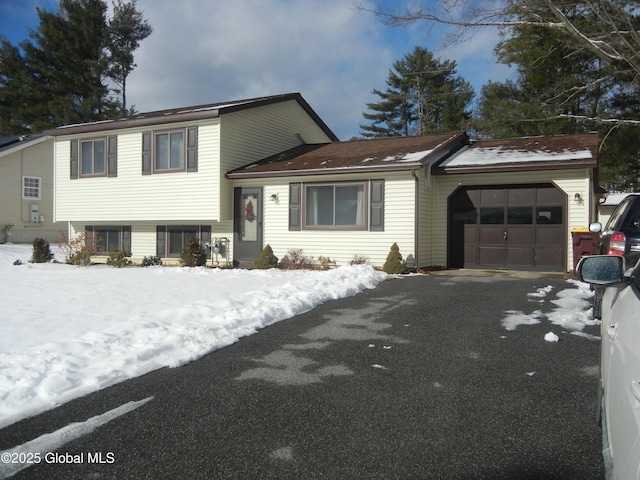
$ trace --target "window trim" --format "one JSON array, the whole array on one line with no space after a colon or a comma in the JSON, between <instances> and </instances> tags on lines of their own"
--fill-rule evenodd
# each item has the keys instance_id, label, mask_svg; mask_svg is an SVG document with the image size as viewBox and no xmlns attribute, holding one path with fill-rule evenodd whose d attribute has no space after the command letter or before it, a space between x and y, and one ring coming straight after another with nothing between
<instances>
[{"instance_id":1,"label":"window trim","mask_svg":"<svg viewBox=\"0 0 640 480\"><path fill-rule=\"evenodd\" d=\"M131 226L125 225L85 225L85 232L90 233L96 241L96 256L108 256L114 251L97 251L97 238L101 235L97 232L100 230L109 230L117 232L118 238L118 247L115 251L122 250L126 251L131 256ZM129 238L125 238L126 235Z\"/></svg>"},{"instance_id":2,"label":"window trim","mask_svg":"<svg viewBox=\"0 0 640 480\"><path fill-rule=\"evenodd\" d=\"M196 230L196 235L199 239L202 246L211 240L211 225L187 224L171 224L169 225L156 225L156 254L159 258L174 259L180 258L180 253L176 254L170 254L170 237L171 231L182 230L182 234L184 235L184 231L194 229ZM190 236L185 239L183 237L183 247Z\"/></svg>"},{"instance_id":3,"label":"window trim","mask_svg":"<svg viewBox=\"0 0 640 480\"><path fill-rule=\"evenodd\" d=\"M93 138L80 139L78 147L78 174L79 178L86 178L107 177L109 168L108 165L109 160L108 143L107 137L91 137ZM101 173L95 173L87 174L83 173L83 144L88 143L95 145L95 142L103 142L103 165L104 171ZM95 168L95 159L92 157L92 172ZM93 148L92 152L96 152Z\"/></svg>"},{"instance_id":4,"label":"window trim","mask_svg":"<svg viewBox=\"0 0 640 480\"><path fill-rule=\"evenodd\" d=\"M41 177L32 176L28 175L22 175L22 200L41 200L42 181ZM29 186L25 185L25 180L37 180L37 187ZM37 196L26 195L27 188L31 189L35 189L37 192Z\"/></svg>"},{"instance_id":5,"label":"window trim","mask_svg":"<svg viewBox=\"0 0 640 480\"><path fill-rule=\"evenodd\" d=\"M187 158L187 128L176 128L174 129L166 129L154 131L152 133L152 140L151 151L152 149L151 161L152 173L155 174L171 173L186 172L188 163ZM182 167L178 168L171 168L161 169L157 168L157 137L160 135L169 135L169 140L172 133L182 133Z\"/></svg>"},{"instance_id":6,"label":"window trim","mask_svg":"<svg viewBox=\"0 0 640 480\"><path fill-rule=\"evenodd\" d=\"M302 219L301 226L302 230L323 231L368 231L370 222L369 215L369 211L371 206L370 199L370 180L355 180L353 181L321 182L312 182L302 183L301 202L301 211ZM364 196L362 209L363 221L363 225L335 225L335 188L345 186L362 186ZM333 225L309 225L307 222L307 187L321 187L323 186L331 186L334 190L334 214Z\"/></svg>"}]
</instances>

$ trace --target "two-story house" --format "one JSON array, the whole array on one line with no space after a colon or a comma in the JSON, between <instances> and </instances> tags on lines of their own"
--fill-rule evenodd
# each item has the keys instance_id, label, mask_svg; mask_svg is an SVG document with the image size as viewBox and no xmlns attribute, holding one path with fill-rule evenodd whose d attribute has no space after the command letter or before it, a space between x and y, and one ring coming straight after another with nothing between
<instances>
[{"instance_id":1,"label":"two-story house","mask_svg":"<svg viewBox=\"0 0 640 480\"><path fill-rule=\"evenodd\" d=\"M325 144L338 139L298 93L224 103L144 113L126 119L65 126L46 132L55 138L55 218L68 223L70 238L81 232L90 232L98 238L98 248L105 252L118 249L128 251L135 260L154 255L165 261L178 258L188 238L196 234L207 244L211 237L232 239L233 235L233 183L224 175L228 171L303 144ZM257 225L262 229L262 220L258 215L262 199L254 198L252 232L245 232L244 240L254 257L262 248L262 238L257 236ZM245 193L248 203L253 197Z\"/></svg>"}]
</instances>

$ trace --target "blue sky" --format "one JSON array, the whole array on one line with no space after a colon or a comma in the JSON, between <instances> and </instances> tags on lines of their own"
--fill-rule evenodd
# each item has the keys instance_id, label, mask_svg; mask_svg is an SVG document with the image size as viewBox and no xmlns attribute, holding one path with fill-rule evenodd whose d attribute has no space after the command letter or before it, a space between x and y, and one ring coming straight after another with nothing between
<instances>
[{"instance_id":1,"label":"blue sky","mask_svg":"<svg viewBox=\"0 0 640 480\"><path fill-rule=\"evenodd\" d=\"M415 24L408 28L388 27L368 13L356 10L350 0L138 0L137 5L154 29L136 53L137 67L129 78L128 101L140 112L299 91L342 141L358 135L367 103L379 99L370 93L374 88L383 89L392 64L419 45L427 48L442 60L456 60L458 73L472 84L479 95L481 85L490 80L502 81L511 74L511 69L496 63L493 50L498 38L494 30L479 31L470 41L442 50L442 27L429 35L426 25ZM39 24L35 6L57 12L58 0L0 0L0 33L16 44L28 37L28 32ZM389 4L400 10L408 1L396 0ZM377 5L380 0L364 0L364 5Z\"/></svg>"}]
</instances>

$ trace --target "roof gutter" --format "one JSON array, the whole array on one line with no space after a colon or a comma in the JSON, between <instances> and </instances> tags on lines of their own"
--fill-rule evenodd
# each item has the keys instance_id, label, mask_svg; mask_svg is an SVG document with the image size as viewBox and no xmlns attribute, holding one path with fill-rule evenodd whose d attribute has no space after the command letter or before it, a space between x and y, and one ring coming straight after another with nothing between
<instances>
[{"instance_id":1,"label":"roof gutter","mask_svg":"<svg viewBox=\"0 0 640 480\"><path fill-rule=\"evenodd\" d=\"M400 165L396 164L385 166L381 165L377 166L355 167L318 168L312 169L288 170L261 172L239 172L227 173L225 177L233 179L256 178L287 177L309 175L324 175L337 174L360 173L417 170L423 168L422 164L418 162L413 162Z\"/></svg>"}]
</instances>

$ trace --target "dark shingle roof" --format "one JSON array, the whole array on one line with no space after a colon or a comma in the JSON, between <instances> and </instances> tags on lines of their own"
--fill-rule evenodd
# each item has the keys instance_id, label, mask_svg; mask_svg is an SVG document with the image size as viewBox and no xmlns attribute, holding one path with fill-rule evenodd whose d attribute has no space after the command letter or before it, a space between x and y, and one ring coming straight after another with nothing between
<instances>
[{"instance_id":1,"label":"dark shingle roof","mask_svg":"<svg viewBox=\"0 0 640 480\"><path fill-rule=\"evenodd\" d=\"M411 137L399 137L365 140L357 140L317 145L302 145L232 171L227 174L228 178L261 177L310 174L324 174L349 171L382 171L415 169L442 159L468 142L465 132L451 132L449 133Z\"/></svg>"},{"instance_id":2,"label":"dark shingle roof","mask_svg":"<svg viewBox=\"0 0 640 480\"><path fill-rule=\"evenodd\" d=\"M325 133L331 140L338 141L337 137L321 119L299 93L290 93L286 94L223 102L194 106L169 109L141 113L125 118L62 126L45 132L46 135L56 136L82 133L99 132L131 127L158 125L176 122L191 121L210 118L216 118L223 114L292 100L297 101L300 105Z\"/></svg>"}]
</instances>

